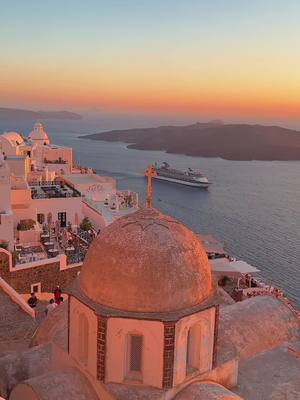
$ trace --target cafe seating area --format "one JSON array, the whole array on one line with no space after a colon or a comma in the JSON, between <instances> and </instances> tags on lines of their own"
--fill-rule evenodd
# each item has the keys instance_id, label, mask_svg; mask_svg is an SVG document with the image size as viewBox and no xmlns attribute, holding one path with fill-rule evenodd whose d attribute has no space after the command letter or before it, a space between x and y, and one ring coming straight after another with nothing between
<instances>
[{"instance_id":1,"label":"cafe seating area","mask_svg":"<svg viewBox=\"0 0 300 400\"><path fill-rule=\"evenodd\" d=\"M28 243L24 244L16 244L15 247L15 264L23 264L41 260L47 259L48 257L46 252L41 243Z\"/></svg>"},{"instance_id":2,"label":"cafe seating area","mask_svg":"<svg viewBox=\"0 0 300 400\"><path fill-rule=\"evenodd\" d=\"M84 258L89 246L96 234L94 231L84 231L78 228L73 230L71 226L61 228L57 222L48 224L44 223L41 227L40 240L39 242L25 243L16 242L13 260L14 266L16 266L42 260L54 258L62 254L66 255L68 265L82 262Z\"/></svg>"}]
</instances>

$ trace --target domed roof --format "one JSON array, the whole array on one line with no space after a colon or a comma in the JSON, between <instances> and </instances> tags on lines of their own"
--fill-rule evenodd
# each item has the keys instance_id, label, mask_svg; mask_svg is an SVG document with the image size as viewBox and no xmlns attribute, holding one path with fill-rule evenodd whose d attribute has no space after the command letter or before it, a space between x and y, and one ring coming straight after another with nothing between
<instances>
[{"instance_id":1,"label":"domed roof","mask_svg":"<svg viewBox=\"0 0 300 400\"><path fill-rule=\"evenodd\" d=\"M49 138L47 134L44 129L43 125L40 123L36 123L34 126L33 130L30 133L28 138L32 141L36 141L48 144L50 143Z\"/></svg>"},{"instance_id":2,"label":"domed roof","mask_svg":"<svg viewBox=\"0 0 300 400\"><path fill-rule=\"evenodd\" d=\"M24 141L22 137L19 133L12 131L8 131L10 132L6 132L0 136L2 137L0 138L5 138L11 145L15 147L21 144L23 144Z\"/></svg>"},{"instance_id":3,"label":"domed roof","mask_svg":"<svg viewBox=\"0 0 300 400\"><path fill-rule=\"evenodd\" d=\"M142 312L156 312L173 311L192 307L200 303L211 295L211 269L205 252L195 234L179 222L170 217L166 216L154 209L142 209L128 216L122 217L104 229L93 242L88 251L80 275L80 287L85 295L99 304L120 310Z\"/></svg>"}]
</instances>

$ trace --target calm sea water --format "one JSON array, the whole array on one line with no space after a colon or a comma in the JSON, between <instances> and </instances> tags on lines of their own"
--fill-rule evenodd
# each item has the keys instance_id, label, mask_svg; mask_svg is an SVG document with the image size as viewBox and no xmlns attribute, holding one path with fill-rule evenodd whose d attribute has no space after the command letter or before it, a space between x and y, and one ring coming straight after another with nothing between
<instances>
[{"instance_id":1,"label":"calm sea water","mask_svg":"<svg viewBox=\"0 0 300 400\"><path fill-rule=\"evenodd\" d=\"M208 191L168 183L154 182L153 193L155 207L181 221L197 233L209 233L225 244L228 251L233 255L248 262L261 270L261 274L266 281L281 287L291 300L299 307L300 303L300 162L263 162L259 161L243 162L165 154L165 152L130 150L122 143L109 143L79 139L77 135L105 130L99 125L82 121L69 123L52 123L48 128L50 139L55 143L73 147L75 161L95 169L100 173L112 175L117 179L119 188L129 188L139 193L141 201L145 200L146 183L142 175L145 166L150 162L165 161L179 168L191 167L199 169L208 176L213 183ZM15 127L27 136L31 123L20 123ZM5 125L0 120L0 130L13 127ZM114 127L112 122L109 128Z\"/></svg>"}]
</instances>

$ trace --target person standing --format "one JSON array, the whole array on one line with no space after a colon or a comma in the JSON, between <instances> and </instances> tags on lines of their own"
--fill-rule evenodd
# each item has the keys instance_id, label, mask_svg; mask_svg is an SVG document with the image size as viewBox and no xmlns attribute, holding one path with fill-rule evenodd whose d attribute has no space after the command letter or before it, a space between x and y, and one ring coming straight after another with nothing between
<instances>
[{"instance_id":1,"label":"person standing","mask_svg":"<svg viewBox=\"0 0 300 400\"><path fill-rule=\"evenodd\" d=\"M62 293L60 288L59 285L57 285L55 290L54 291L54 296L55 302L58 306L59 305L61 301L61 297L62 297L61 295Z\"/></svg>"},{"instance_id":2,"label":"person standing","mask_svg":"<svg viewBox=\"0 0 300 400\"><path fill-rule=\"evenodd\" d=\"M31 292L31 297L29 298L27 302L28 302L28 304L31 308L35 308L37 304L38 301L37 296L36 298L34 291L32 294Z\"/></svg>"},{"instance_id":3,"label":"person standing","mask_svg":"<svg viewBox=\"0 0 300 400\"><path fill-rule=\"evenodd\" d=\"M54 299L50 299L49 304L47 306L45 311L46 315L47 315L54 310L57 306L57 305L54 301Z\"/></svg>"}]
</instances>

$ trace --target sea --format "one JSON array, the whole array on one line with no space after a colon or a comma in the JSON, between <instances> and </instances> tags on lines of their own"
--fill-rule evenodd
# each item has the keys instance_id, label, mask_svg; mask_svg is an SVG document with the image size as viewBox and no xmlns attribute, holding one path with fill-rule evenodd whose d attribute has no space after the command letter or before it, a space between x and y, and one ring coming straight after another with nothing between
<instances>
[{"instance_id":1,"label":"sea","mask_svg":"<svg viewBox=\"0 0 300 400\"><path fill-rule=\"evenodd\" d=\"M100 132L110 129L130 128L142 125L141 121L124 120L111 118L107 120L87 119L76 121L43 121L52 143L73 147L74 162L95 169L97 173L110 175L116 178L119 189L130 189L139 193L140 202L145 203L146 183L143 172L147 165L156 161L165 161L177 168L184 169L189 167L199 170L206 175L212 183L208 190L190 187L165 182L153 181L153 206L163 212L176 218L197 233L210 234L223 243L230 254L251 264L260 270L259 274L267 283L281 288L296 307L300 308L300 162L229 161L218 158L205 158L165 153L161 151L147 151L128 149L124 143L117 142L113 143L79 138L80 135ZM0 132L13 129L27 136L33 125L33 121L0 121Z\"/></svg>"}]
</instances>

